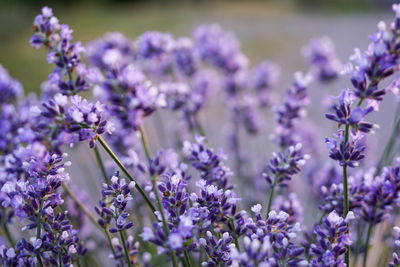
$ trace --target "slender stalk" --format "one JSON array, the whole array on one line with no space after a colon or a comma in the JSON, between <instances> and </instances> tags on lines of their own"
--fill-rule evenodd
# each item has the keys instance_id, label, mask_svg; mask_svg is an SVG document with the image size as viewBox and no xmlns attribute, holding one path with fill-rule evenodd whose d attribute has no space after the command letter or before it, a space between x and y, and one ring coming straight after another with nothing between
<instances>
[{"instance_id":1,"label":"slender stalk","mask_svg":"<svg viewBox=\"0 0 400 267\"><path fill-rule=\"evenodd\" d=\"M377 169L375 174L378 174L386 164L390 164L392 160L391 156L393 148L397 138L400 126L400 118L396 119L395 117L394 124L391 135L387 144L385 147L384 152L383 152L378 164ZM399 103L396 114L400 114L400 105Z\"/></svg>"},{"instance_id":2,"label":"slender stalk","mask_svg":"<svg viewBox=\"0 0 400 267\"><path fill-rule=\"evenodd\" d=\"M106 236L113 254L115 256L116 254L114 248L112 244L111 237L108 231L100 226L95 218L79 200L73 193L69 187L65 184L63 184L63 187L66 192L72 199L75 203L85 214L94 225L101 230L103 230Z\"/></svg>"},{"instance_id":3,"label":"slender stalk","mask_svg":"<svg viewBox=\"0 0 400 267\"><path fill-rule=\"evenodd\" d=\"M78 206L85 214L94 225L101 230L103 230L103 229L98 223L94 216L90 213L84 205L84 204L80 202L78 198L77 198L69 187L65 184L62 184L63 187L66 192Z\"/></svg>"},{"instance_id":4,"label":"slender stalk","mask_svg":"<svg viewBox=\"0 0 400 267\"><path fill-rule=\"evenodd\" d=\"M41 237L41 214L43 207L43 202L41 199L40 204L40 205L37 216L37 224L36 239L40 239ZM36 256L37 259L40 266L43 267L43 265L40 254L40 251L39 251Z\"/></svg>"},{"instance_id":5,"label":"slender stalk","mask_svg":"<svg viewBox=\"0 0 400 267\"><path fill-rule=\"evenodd\" d=\"M135 187L144 199L146 203L149 207L151 210L153 214L156 210L154 206L145 192L128 171L126 168L114 153L102 137L99 134L98 139L98 140L102 146L114 161L124 173L131 181L135 182Z\"/></svg>"},{"instance_id":6,"label":"slender stalk","mask_svg":"<svg viewBox=\"0 0 400 267\"><path fill-rule=\"evenodd\" d=\"M10 246L14 247L15 245L13 238L8 228L7 221L7 217L6 212L4 209L4 213L2 225L4 233L10 245Z\"/></svg>"},{"instance_id":7,"label":"slender stalk","mask_svg":"<svg viewBox=\"0 0 400 267\"><path fill-rule=\"evenodd\" d=\"M343 167L343 181L344 199L344 203L343 205L344 209L344 213L343 217L346 217L349 211L349 207L348 188L348 180L347 165L346 165L344 166ZM346 123L345 132L344 146L346 146L348 142L349 138L350 125ZM350 248L349 246L345 247L347 248L345 255L345 260L346 266L349 266L350 260ZM349 230L346 231L349 232Z\"/></svg>"},{"instance_id":8,"label":"slender stalk","mask_svg":"<svg viewBox=\"0 0 400 267\"><path fill-rule=\"evenodd\" d=\"M104 179L105 183L109 184L110 182L107 176L103 161L102 160L100 153L97 147L95 145L94 150L95 156L98 164L99 166Z\"/></svg>"},{"instance_id":9,"label":"slender stalk","mask_svg":"<svg viewBox=\"0 0 400 267\"><path fill-rule=\"evenodd\" d=\"M166 220L161 201L157 187L156 181L156 177L152 176L151 177L151 181L154 191L156 199L157 207L160 213L164 230L167 236L169 235L169 228ZM139 127L139 131L141 136L141 140L143 148L148 164L150 164L150 154L148 144L142 127ZM173 265L174 266L178 266L176 255L174 251L170 250L171 257Z\"/></svg>"},{"instance_id":10,"label":"slender stalk","mask_svg":"<svg viewBox=\"0 0 400 267\"><path fill-rule=\"evenodd\" d=\"M139 127L139 131L141 136L141 140L143 148L147 162L150 164L150 155L149 148L145 135L144 131L142 127Z\"/></svg>"},{"instance_id":11,"label":"slender stalk","mask_svg":"<svg viewBox=\"0 0 400 267\"><path fill-rule=\"evenodd\" d=\"M192 267L191 261L189 255L185 249L184 251L184 256L186 264L188 267Z\"/></svg>"},{"instance_id":12,"label":"slender stalk","mask_svg":"<svg viewBox=\"0 0 400 267\"><path fill-rule=\"evenodd\" d=\"M372 233L373 226L371 222L370 222L368 226L367 236L366 238L366 242L364 250L363 267L366 267L368 255L369 247L370 238Z\"/></svg>"},{"instance_id":13,"label":"slender stalk","mask_svg":"<svg viewBox=\"0 0 400 267\"><path fill-rule=\"evenodd\" d=\"M234 223L234 219L230 217L227 218L230 220L230 221L232 225L232 230L234 234L235 232L235 236L234 239L235 245L238 251L240 252L240 248L237 235L236 232L235 224Z\"/></svg>"},{"instance_id":14,"label":"slender stalk","mask_svg":"<svg viewBox=\"0 0 400 267\"><path fill-rule=\"evenodd\" d=\"M268 215L271 210L273 199L274 196L275 184L271 189L270 193L269 198L268 204L266 217L268 218Z\"/></svg>"},{"instance_id":15,"label":"slender stalk","mask_svg":"<svg viewBox=\"0 0 400 267\"><path fill-rule=\"evenodd\" d=\"M112 243L111 235L110 234L107 229L104 229L105 234L107 238L108 242L114 257L114 259L116 259L116 255L114 247ZM116 265L119 266L119 265L120 264Z\"/></svg>"},{"instance_id":16,"label":"slender stalk","mask_svg":"<svg viewBox=\"0 0 400 267\"><path fill-rule=\"evenodd\" d=\"M396 122L396 117L395 115L394 124L391 135L382 155L379 161L377 168L375 172L375 175L379 174L382 169L386 164L390 164L393 160L390 156L395 143L399 131L400 125L400 117ZM367 236L365 243L363 262L363 267L365 267L367 262L369 249L370 239L371 236L373 231L373 226L371 221L368 225ZM400 110L400 105L398 105L397 109L396 114L399 114Z\"/></svg>"},{"instance_id":17,"label":"slender stalk","mask_svg":"<svg viewBox=\"0 0 400 267\"><path fill-rule=\"evenodd\" d=\"M61 267L63 266L61 254L61 248L58 253L58 257L59 265Z\"/></svg>"},{"instance_id":18,"label":"slender stalk","mask_svg":"<svg viewBox=\"0 0 400 267\"><path fill-rule=\"evenodd\" d=\"M132 267L132 265L129 255L127 247L126 248L125 238L122 232L120 230L120 235L122 244L124 249L125 256L129 267Z\"/></svg>"}]
</instances>

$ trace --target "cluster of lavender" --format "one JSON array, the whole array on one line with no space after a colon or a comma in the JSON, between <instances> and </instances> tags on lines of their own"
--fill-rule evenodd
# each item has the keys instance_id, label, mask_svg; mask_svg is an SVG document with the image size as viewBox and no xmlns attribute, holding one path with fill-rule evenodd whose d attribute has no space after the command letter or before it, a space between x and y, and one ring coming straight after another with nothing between
<instances>
[{"instance_id":1,"label":"cluster of lavender","mask_svg":"<svg viewBox=\"0 0 400 267\"><path fill-rule=\"evenodd\" d=\"M307 127L306 110L310 102L308 91L312 80L323 83L339 78L342 66L335 54L332 42L326 38L313 39L303 51L310 65L306 74L296 72L293 85L284 92L281 103L275 103L271 89L278 83L279 69L273 62L265 61L251 68L234 34L223 30L217 25L199 26L192 37L175 38L169 33L149 31L132 40L119 33L109 33L83 47L80 42L72 43L72 30L66 25L60 25L50 8L44 7L35 20L31 44L38 48L44 46L50 50L46 59L56 67L43 86L40 100L23 94L22 86L0 65L0 258L3 266L93 266L97 265L130 266L274 266L350 266L350 251L355 261L363 253L363 267L367 264L374 227L384 221L390 226L395 226L400 200L400 161L393 162L393 148L399 134L397 121L383 156L375 166L363 166L367 145L364 137L378 127L365 118L377 109L387 91L398 91L398 79L386 87L382 81L399 71L400 54L400 4L394 4L396 18L388 27L381 21L366 52L357 51L345 69L350 76L353 88L342 91L326 117L339 125L334 138L326 138L330 158L338 162L338 166L328 164L321 166L321 156L307 144L317 139ZM261 131L261 112L272 107L277 116L274 140L281 152L273 154L263 172L262 179L252 170L250 157L246 157L241 141L242 133L255 134ZM230 124L229 136L233 165L222 150L213 150L199 117L219 85L223 88ZM102 186L101 199L94 208L91 204L91 194L79 195L85 189L70 189L66 145L71 147L72 160L82 152L75 149L82 140L88 142L95 155L83 164L97 164L104 179L90 180L91 187ZM382 242L394 243L391 260L382 253L381 265L399 266L399 227L394 227L395 235L383 227ZM167 111L179 111L180 118L186 125L171 137L169 132L162 132ZM307 194L295 194L308 189L318 203L320 218L315 219L310 205L303 209L302 201L310 201ZM157 128L149 143L144 128L153 118ZM298 183L294 176L303 176L311 187L294 190ZM172 145L153 154L151 147L161 143ZM81 91L91 91L94 101L82 99ZM106 161L98 147L102 148L113 161ZM155 142L156 135L166 140L171 142ZM80 57L84 51L88 64ZM83 184L87 177L78 177ZM255 181L256 189L248 182Z\"/></svg>"}]
</instances>

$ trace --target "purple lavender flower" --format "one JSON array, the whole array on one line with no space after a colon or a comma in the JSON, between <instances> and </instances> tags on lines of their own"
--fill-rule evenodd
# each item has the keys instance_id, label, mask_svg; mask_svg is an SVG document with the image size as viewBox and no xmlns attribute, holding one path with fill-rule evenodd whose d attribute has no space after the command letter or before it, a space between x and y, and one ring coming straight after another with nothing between
<instances>
[{"instance_id":1,"label":"purple lavender flower","mask_svg":"<svg viewBox=\"0 0 400 267\"><path fill-rule=\"evenodd\" d=\"M215 25L207 25L196 28L193 34L195 41L195 48L201 59L206 62L211 64L225 72L232 74L248 66L248 60L240 50L240 46L233 33L223 31L219 26L214 24Z\"/></svg>"},{"instance_id":2,"label":"purple lavender flower","mask_svg":"<svg viewBox=\"0 0 400 267\"><path fill-rule=\"evenodd\" d=\"M264 61L258 65L253 68L250 73L250 83L252 88L256 89L259 99L261 106L266 106L270 104L271 100L271 91L270 93L271 87L276 85L279 79L280 73L279 67L273 63L268 61Z\"/></svg>"},{"instance_id":3,"label":"purple lavender flower","mask_svg":"<svg viewBox=\"0 0 400 267\"><path fill-rule=\"evenodd\" d=\"M206 252L208 256L208 261L202 263L202 266L217 266L221 264L225 264L229 266L232 262L230 255L230 245L233 239L228 232L224 232L221 238L217 238L209 231L207 231L205 238L199 238L199 242Z\"/></svg>"},{"instance_id":4,"label":"purple lavender flower","mask_svg":"<svg viewBox=\"0 0 400 267\"><path fill-rule=\"evenodd\" d=\"M131 260L131 264L136 264L136 257L139 253L139 242L135 240L133 236L129 235L126 240L125 243L129 256ZM115 249L115 259L120 266L123 266L126 261L125 252L123 246L117 237L112 239L112 244Z\"/></svg>"},{"instance_id":5,"label":"purple lavender flower","mask_svg":"<svg viewBox=\"0 0 400 267\"><path fill-rule=\"evenodd\" d=\"M180 223L180 216L184 214L187 211L188 207L189 194L186 191L186 187L187 185L185 181L179 173L170 173L163 176L163 181L158 184L158 189L161 193L162 199L162 203L165 210L168 214L169 221L174 224Z\"/></svg>"},{"instance_id":6,"label":"purple lavender flower","mask_svg":"<svg viewBox=\"0 0 400 267\"><path fill-rule=\"evenodd\" d=\"M362 199L362 206L360 211L360 215L363 220L374 225L379 223L387 218L395 205L398 205L400 188L400 169L399 165L394 167L385 167L380 175L376 177L369 175L364 176L361 186L361 190L364 190L364 195Z\"/></svg>"},{"instance_id":7,"label":"purple lavender flower","mask_svg":"<svg viewBox=\"0 0 400 267\"><path fill-rule=\"evenodd\" d=\"M302 145L299 142L296 146L292 146L288 147L284 153L278 153L280 154L273 153L273 157L270 161L267 167L267 171L263 175L272 188L282 186L280 187L285 187L290 180L293 175L299 172L306 162L310 157L309 155L302 155L301 150Z\"/></svg>"},{"instance_id":8,"label":"purple lavender flower","mask_svg":"<svg viewBox=\"0 0 400 267\"><path fill-rule=\"evenodd\" d=\"M103 70L108 69L111 67L116 68L122 68L132 63L134 59L133 46L133 42L126 37L122 34L118 32L112 32L110 33L106 33L103 37L90 42L85 46L86 50L85 54L90 64L98 68Z\"/></svg>"},{"instance_id":9,"label":"purple lavender flower","mask_svg":"<svg viewBox=\"0 0 400 267\"><path fill-rule=\"evenodd\" d=\"M13 102L23 94L23 90L22 86L18 81L14 79L9 75L7 70L1 65L0 66L0 103L8 103Z\"/></svg>"},{"instance_id":10,"label":"purple lavender flower","mask_svg":"<svg viewBox=\"0 0 400 267\"><path fill-rule=\"evenodd\" d=\"M96 139L98 134L100 135L106 132L111 133L113 132L114 128L113 124L103 119L103 114L106 108L99 102L91 103L77 95L68 97L59 93L54 96L54 98L42 104L42 110L37 108L41 115L44 119L41 123L40 128L44 129L53 145L57 146L66 143L72 145L80 141L87 141L92 149L95 145Z\"/></svg>"},{"instance_id":11,"label":"purple lavender flower","mask_svg":"<svg viewBox=\"0 0 400 267\"><path fill-rule=\"evenodd\" d=\"M31 45L38 49L44 44L50 51L47 57L47 61L56 65L54 72L49 77L50 82L57 85L61 94L70 95L89 89L89 85L85 79L86 69L85 65L81 63L80 53L84 52L84 48L80 42L71 43L73 31L65 24L60 25L57 18L53 16L52 8L44 7L42 9L42 14L36 16L33 25L34 33L30 41ZM62 76L67 76L65 81Z\"/></svg>"},{"instance_id":12,"label":"purple lavender flower","mask_svg":"<svg viewBox=\"0 0 400 267\"><path fill-rule=\"evenodd\" d=\"M138 59L139 58L147 59L155 57L160 57L165 54L170 52L174 46L174 41L172 37L169 33L165 33L154 31L150 31L144 33L138 37L135 43L137 55Z\"/></svg>"},{"instance_id":13,"label":"purple lavender flower","mask_svg":"<svg viewBox=\"0 0 400 267\"><path fill-rule=\"evenodd\" d=\"M371 42L366 51L362 53L359 49L355 49L355 54L349 58L354 62L354 64L350 63L346 66L346 72L350 74L352 83L354 87L354 91L358 98L363 99L368 99L372 101L380 101L387 90L378 87L378 85L381 81L395 72L397 68L397 64L396 63L399 57L398 44L398 33L400 29L396 22L399 18L396 18L389 30L383 21L379 22L378 27L378 32L374 34L370 37ZM393 8L395 11L395 6Z\"/></svg>"},{"instance_id":14,"label":"purple lavender flower","mask_svg":"<svg viewBox=\"0 0 400 267\"><path fill-rule=\"evenodd\" d=\"M188 38L180 38L176 40L172 53L173 57L174 57L177 68L182 74L189 77L196 73L197 69L198 69L196 59L194 52L194 45L192 40Z\"/></svg>"},{"instance_id":15,"label":"purple lavender flower","mask_svg":"<svg viewBox=\"0 0 400 267\"><path fill-rule=\"evenodd\" d=\"M297 197L296 193L292 192L290 192L286 200L282 195L277 196L274 200L273 204L272 205L272 210L277 210L286 212L289 216L288 221L289 224L293 224L297 222L302 222L303 218L303 207L299 201L298 197Z\"/></svg>"},{"instance_id":16,"label":"purple lavender flower","mask_svg":"<svg viewBox=\"0 0 400 267\"><path fill-rule=\"evenodd\" d=\"M352 91L348 90L343 90L337 98L339 102L333 106L333 111L334 109L335 114L325 114L326 118L337 122L341 125L350 125L351 129L355 132L360 131L366 133L370 132L374 127L377 128L378 126L363 120L367 114L373 111L375 109L371 106L364 109L358 106L354 109L352 109L352 105L355 99L355 96Z\"/></svg>"},{"instance_id":17,"label":"purple lavender flower","mask_svg":"<svg viewBox=\"0 0 400 267\"><path fill-rule=\"evenodd\" d=\"M185 141L183 145L183 151L188 158L194 168L200 171L201 178L205 180L208 184L217 183L220 187L225 188L228 186L228 177L232 174L228 167L224 165L222 161L225 159L225 155L221 149L219 153L215 153L210 149L206 147L203 143L205 138L201 137L196 137L196 143L190 143L189 141Z\"/></svg>"},{"instance_id":18,"label":"purple lavender flower","mask_svg":"<svg viewBox=\"0 0 400 267\"><path fill-rule=\"evenodd\" d=\"M134 188L135 184L134 182L127 183L125 179L120 178L119 172L116 172L111 179L111 185L104 184L104 188L102 191L102 199L100 202L99 207L94 208L101 217L98 221L100 225L111 233L123 231L132 227L133 223L128 221L129 214L126 210L127 205L129 201L133 199L130 191ZM109 227L112 220L116 227Z\"/></svg>"},{"instance_id":19,"label":"purple lavender flower","mask_svg":"<svg viewBox=\"0 0 400 267\"><path fill-rule=\"evenodd\" d=\"M117 118L122 128L126 128L135 130L143 123L143 118L153 113L157 108L166 106L165 95L146 78L142 71L133 65L131 64L119 69L111 68L107 69L105 73L106 77L102 77L100 82L101 88L96 93L102 101L110 103L109 113Z\"/></svg>"},{"instance_id":20,"label":"purple lavender flower","mask_svg":"<svg viewBox=\"0 0 400 267\"><path fill-rule=\"evenodd\" d=\"M291 224L288 221L290 215L283 211L277 212L273 210L269 212L267 220L263 220L261 216L261 206L258 208L253 210L256 214L255 222L252 218L247 219L246 223L246 227L248 230L246 235L250 238L245 240L245 250L244 254L238 256L240 260L249 259L249 265L244 266L254 266L250 263L257 259L261 262L269 263L272 266L281 266L281 264L286 263L290 266L307 266L307 261L302 256L305 249L296 244L297 233L301 231L299 223ZM260 247L262 249L260 254L255 255L249 245L249 243L259 246L253 248L256 252ZM234 259L238 259L235 249L233 252Z\"/></svg>"},{"instance_id":21,"label":"purple lavender flower","mask_svg":"<svg viewBox=\"0 0 400 267\"><path fill-rule=\"evenodd\" d=\"M297 71L294 76L295 80L291 88L286 90L283 96L283 103L275 108L275 111L277 115L277 124L278 124L276 128L277 140L278 145L284 148L291 145L295 145L294 141L293 141L295 133L293 132L294 124L296 121L296 119L303 117L305 114L305 108L309 103L309 98L307 92L307 87L312 80L312 78L309 74L305 75Z\"/></svg>"},{"instance_id":22,"label":"purple lavender flower","mask_svg":"<svg viewBox=\"0 0 400 267\"><path fill-rule=\"evenodd\" d=\"M310 70L314 77L323 82L332 80L337 77L342 69L342 64L336 55L334 45L332 41L329 37L322 37L320 38L314 38L310 40L307 46L303 49L303 53L309 62L310 66Z\"/></svg>"},{"instance_id":23,"label":"purple lavender flower","mask_svg":"<svg viewBox=\"0 0 400 267\"><path fill-rule=\"evenodd\" d=\"M359 161L363 159L364 157L363 151L365 150L365 146L361 143L363 136L359 134L355 134L355 136L351 139L349 141L345 140L345 134L342 130L337 132L336 139L332 139L326 138L326 143L330 151L329 153L329 157L339 162L340 166L346 166L355 167L359 166Z\"/></svg>"},{"instance_id":24,"label":"purple lavender flower","mask_svg":"<svg viewBox=\"0 0 400 267\"><path fill-rule=\"evenodd\" d=\"M345 220L334 211L332 211L329 215L324 218L322 224L315 227L314 233L316 237L315 243L311 245L310 254L312 255L311 266L319 267L322 266L346 266L344 259L344 255L348 246L352 243L347 232L348 227L347 224L354 216L350 211Z\"/></svg>"},{"instance_id":25,"label":"purple lavender flower","mask_svg":"<svg viewBox=\"0 0 400 267\"><path fill-rule=\"evenodd\" d=\"M400 256L399 252L400 242L400 228L396 226L393 228L394 238L395 238L394 245L394 251L392 255L392 260L389 264L390 267L396 267L400 266Z\"/></svg>"}]
</instances>

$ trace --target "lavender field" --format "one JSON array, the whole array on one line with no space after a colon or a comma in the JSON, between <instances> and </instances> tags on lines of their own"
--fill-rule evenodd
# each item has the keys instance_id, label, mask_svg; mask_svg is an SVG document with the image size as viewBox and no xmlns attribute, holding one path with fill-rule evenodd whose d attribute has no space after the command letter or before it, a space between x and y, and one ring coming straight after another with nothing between
<instances>
[{"instance_id":1,"label":"lavender field","mask_svg":"<svg viewBox=\"0 0 400 267\"><path fill-rule=\"evenodd\" d=\"M257 2L222 4L218 2L175 6L152 4L121 5L109 9L82 5L64 9L59 6L37 9L16 7L0 10L0 30L3 40L0 44L0 257L3 266L377 266L400 266L400 160L399 156L400 106L398 96L400 88L400 4L356 12L341 12L319 9L300 9L294 5Z\"/></svg>"}]
</instances>

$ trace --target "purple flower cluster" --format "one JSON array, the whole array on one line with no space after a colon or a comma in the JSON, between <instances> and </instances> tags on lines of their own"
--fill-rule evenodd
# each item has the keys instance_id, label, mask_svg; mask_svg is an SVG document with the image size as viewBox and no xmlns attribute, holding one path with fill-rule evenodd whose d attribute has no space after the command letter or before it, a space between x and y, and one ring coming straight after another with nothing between
<instances>
[{"instance_id":1,"label":"purple flower cluster","mask_svg":"<svg viewBox=\"0 0 400 267\"><path fill-rule=\"evenodd\" d=\"M66 144L72 145L80 141L87 141L92 149L95 145L97 136L107 132L107 133L111 134L115 129L112 123L103 119L104 105L99 102L93 103L89 102L78 95L68 97L59 93L54 96L54 98L43 103L41 110L37 108L39 113L43 118L40 126L48 136L50 142L55 146Z\"/></svg>"},{"instance_id":2,"label":"purple flower cluster","mask_svg":"<svg viewBox=\"0 0 400 267\"><path fill-rule=\"evenodd\" d=\"M13 102L23 94L23 90L22 86L18 81L14 79L9 75L7 70L2 66L0 64L0 94L1 92L0 100L0 104Z\"/></svg>"},{"instance_id":3,"label":"purple flower cluster","mask_svg":"<svg viewBox=\"0 0 400 267\"><path fill-rule=\"evenodd\" d=\"M320 267L337 266L346 266L344 259L344 254L348 248L345 248L352 242L347 231L348 228L347 223L354 215L350 212L345 220L334 211L331 211L323 220L321 225L317 225L314 230L314 233L316 237L315 242L311 245L310 254L314 256L310 263L310 266Z\"/></svg>"},{"instance_id":4,"label":"purple flower cluster","mask_svg":"<svg viewBox=\"0 0 400 267\"><path fill-rule=\"evenodd\" d=\"M129 214L126 210L128 202L133 199L131 195L131 191L135 186L134 182L127 183L125 179L121 179L118 172L109 180L111 181L110 185L104 184L104 188L105 187L102 191L102 199L99 204L99 207L95 207L96 211L101 217L98 221L101 226L106 229L111 233L115 233L131 228L134 223L127 221ZM112 220L115 224L115 227L109 227Z\"/></svg>"},{"instance_id":5,"label":"purple flower cluster","mask_svg":"<svg viewBox=\"0 0 400 267\"><path fill-rule=\"evenodd\" d=\"M184 142L183 152L187 155L188 159L192 164L194 168L201 172L201 179L204 179L208 184L217 183L220 187L225 188L228 186L228 177L232 174L229 168L223 164L223 161L226 157L221 149L217 154L210 149L205 146L203 137L196 137L196 143Z\"/></svg>"},{"instance_id":6,"label":"purple flower cluster","mask_svg":"<svg viewBox=\"0 0 400 267\"><path fill-rule=\"evenodd\" d=\"M312 80L312 76L309 74L304 75L300 72L296 72L294 76L295 80L291 88L285 91L283 98L283 103L275 108L275 111L277 115L277 120L276 135L277 133L276 141L279 146L283 148L296 144L300 140L296 140L296 135L294 132L294 128L296 120L297 119L305 116L306 113L305 108L309 103L309 98L307 92L307 87Z\"/></svg>"},{"instance_id":7,"label":"purple flower cluster","mask_svg":"<svg viewBox=\"0 0 400 267\"><path fill-rule=\"evenodd\" d=\"M267 167L267 171L263 175L268 183L271 187L282 187L286 186L291 179L293 175L299 172L306 162L310 157L308 154L303 155L301 152L302 145L299 142L296 146L292 146L288 147L284 153L273 153L273 157L270 161Z\"/></svg>"},{"instance_id":8,"label":"purple flower cluster","mask_svg":"<svg viewBox=\"0 0 400 267\"><path fill-rule=\"evenodd\" d=\"M397 153L400 119L396 116L392 135L378 164L360 163L366 156L368 141L365 137L378 127L366 118L377 109L387 91L397 92L398 78L389 85L381 81L399 71L400 27L400 4L394 4L396 18L388 27L381 21L366 52L356 51L344 71L351 75L352 89L343 89L325 117L338 125L337 134L326 140L330 158L339 163L321 165L325 159L316 148L318 127L304 119L310 100L308 88L312 80L327 82L339 77L341 66L331 41L326 38L312 39L303 51L310 65L307 74L296 73L291 87L284 92L281 103L276 103L272 90L279 82L279 67L267 60L251 67L234 34L214 25L199 26L190 37L175 37L168 32L148 31L133 40L119 33L109 33L83 47L79 42L72 43L72 30L66 25L60 25L50 8L44 7L34 21L34 32L30 43L35 47L45 46L50 50L46 59L56 67L42 87L41 103L33 97L24 97L22 87L0 64L0 259L3 266L94 266L99 259L103 265L128 266L198 266L340 266L349 266L349 257L358 257L363 253L363 266L367 264L371 238L389 241L391 236L386 226L394 227L400 203L400 165L391 158ZM230 117L227 133L232 155L231 163L222 150L214 150L202 124L202 112L212 95L219 101L218 86L224 89L222 100ZM274 106L277 115L274 140L281 152L273 153L261 177L256 172L258 153L246 153L253 145L242 140L244 135L253 137L263 131L261 113ZM393 237L395 248L389 266L400 266L399 230L396 226ZM101 199L95 208L90 208L93 197L85 186L90 184L91 188L102 185ZM70 145L69 152L81 167L71 171L71 181L66 169L72 162L66 161L65 144ZM105 181L85 179L91 176L78 172L96 161L99 168L88 168L95 177L102 175ZM83 153L84 146L73 146L81 141L87 141L94 154L93 160ZM79 94L91 89L94 102L85 99ZM373 228L384 221L381 235L373 235ZM84 51L89 67L82 63L81 55ZM269 187L269 201L265 196L266 183ZM112 162L103 160L104 152L111 158ZM133 199L133 190L141 195ZM305 201L316 205L315 211ZM261 200L268 208L263 212ZM310 197L304 194L304 190L310 190ZM177 112L180 116L178 122L174 120Z\"/></svg>"},{"instance_id":9,"label":"purple flower cluster","mask_svg":"<svg viewBox=\"0 0 400 267\"><path fill-rule=\"evenodd\" d=\"M31 45L38 49L43 45L47 47L50 51L47 57L47 61L56 65L54 71L49 77L50 83L56 85L59 92L66 95L70 95L82 91L89 89L89 85L85 79L86 71L86 67L81 61L80 54L84 52L84 48L80 42L71 43L72 37L72 31L69 26L64 24L60 25L58 19L54 16L51 8L43 7L42 10L42 14L36 16L33 26L35 32L30 41Z\"/></svg>"},{"instance_id":10,"label":"purple flower cluster","mask_svg":"<svg viewBox=\"0 0 400 267\"><path fill-rule=\"evenodd\" d=\"M323 82L331 80L337 77L342 69L342 65L340 59L336 56L335 51L334 45L332 41L329 37L323 37L311 39L307 46L302 50L305 56L309 62L310 66L310 71L314 77Z\"/></svg>"}]
</instances>

